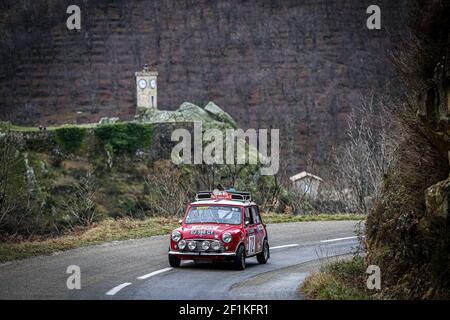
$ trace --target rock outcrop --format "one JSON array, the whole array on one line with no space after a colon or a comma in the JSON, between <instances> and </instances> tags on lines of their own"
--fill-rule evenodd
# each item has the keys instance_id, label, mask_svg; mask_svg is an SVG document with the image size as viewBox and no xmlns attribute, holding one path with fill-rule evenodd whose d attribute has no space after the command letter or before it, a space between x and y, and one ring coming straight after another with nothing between
<instances>
[{"instance_id":1,"label":"rock outcrop","mask_svg":"<svg viewBox=\"0 0 450 320\"><path fill-rule=\"evenodd\" d=\"M138 110L138 113L134 119L139 122L149 123L192 122L201 122L204 129L213 128L221 129L232 128L236 128L236 123L232 117L218 106L212 102L209 102L205 108L203 108L188 102L184 102L177 110L173 111L154 109L144 109Z\"/></svg>"},{"instance_id":2,"label":"rock outcrop","mask_svg":"<svg viewBox=\"0 0 450 320\"><path fill-rule=\"evenodd\" d=\"M392 164L384 178L383 190L367 220L366 226L367 262L379 266L383 273L383 282L380 295L384 298L419 299L450 299L450 219L449 210L450 188L450 121L450 38L448 32L450 28L450 5L444 1L417 1L417 11L413 13L411 35L405 47L399 68L408 92L410 111L417 113L403 111L400 120L402 132L395 137L399 142Z\"/></svg>"}]
</instances>

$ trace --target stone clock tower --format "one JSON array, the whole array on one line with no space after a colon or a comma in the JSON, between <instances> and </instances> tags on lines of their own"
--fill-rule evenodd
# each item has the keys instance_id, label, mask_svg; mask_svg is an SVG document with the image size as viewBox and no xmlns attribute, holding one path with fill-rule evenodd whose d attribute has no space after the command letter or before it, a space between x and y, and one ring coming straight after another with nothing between
<instances>
[{"instance_id":1,"label":"stone clock tower","mask_svg":"<svg viewBox=\"0 0 450 320\"><path fill-rule=\"evenodd\" d=\"M155 71L148 71L148 66L146 63L142 71L135 73L136 80L137 94L137 109L147 109L152 108L157 109L157 79L158 73Z\"/></svg>"}]
</instances>

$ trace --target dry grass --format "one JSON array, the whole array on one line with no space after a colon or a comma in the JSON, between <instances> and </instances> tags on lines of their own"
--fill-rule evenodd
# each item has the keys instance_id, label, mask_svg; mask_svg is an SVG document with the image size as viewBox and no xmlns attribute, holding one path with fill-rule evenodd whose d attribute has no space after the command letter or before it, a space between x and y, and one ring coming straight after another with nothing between
<instances>
[{"instance_id":1,"label":"dry grass","mask_svg":"<svg viewBox=\"0 0 450 320\"><path fill-rule=\"evenodd\" d=\"M286 214L266 213L262 213L262 220L266 223L272 223L295 222L318 221L332 221L355 220L365 220L367 215L361 214L344 213L342 214L310 214L300 215Z\"/></svg>"},{"instance_id":2,"label":"dry grass","mask_svg":"<svg viewBox=\"0 0 450 320\"><path fill-rule=\"evenodd\" d=\"M348 259L342 259L328 263L322 266L320 271L313 273L307 277L300 288L301 292L311 299L324 300L363 300L374 299L374 292L369 291L365 286L366 281L365 266L363 258L358 256Z\"/></svg>"},{"instance_id":3,"label":"dry grass","mask_svg":"<svg viewBox=\"0 0 450 320\"><path fill-rule=\"evenodd\" d=\"M173 229L178 226L177 218L150 218L143 220L139 220L127 218L117 220L107 219L88 229L83 231L74 232L61 236L42 240L24 241L12 241L0 243L0 262L22 259L33 256L50 254L57 251L62 251L84 246L98 244L110 241L131 239L147 237L156 235L167 234Z\"/></svg>"}]
</instances>

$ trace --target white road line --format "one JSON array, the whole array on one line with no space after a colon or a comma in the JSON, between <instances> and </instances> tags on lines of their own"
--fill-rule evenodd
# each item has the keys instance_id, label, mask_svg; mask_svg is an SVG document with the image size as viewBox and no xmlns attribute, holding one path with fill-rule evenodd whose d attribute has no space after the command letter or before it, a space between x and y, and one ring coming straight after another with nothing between
<instances>
[{"instance_id":1,"label":"white road line","mask_svg":"<svg viewBox=\"0 0 450 320\"><path fill-rule=\"evenodd\" d=\"M136 279L138 279L142 280L147 279L158 274L174 269L170 267L169 267L167 268L166 268L152 272L148 274L141 276Z\"/></svg>"},{"instance_id":2,"label":"white road line","mask_svg":"<svg viewBox=\"0 0 450 320\"><path fill-rule=\"evenodd\" d=\"M337 238L333 239L322 240L319 242L323 243L332 242L351 239L355 239L358 237L356 236L352 236L350 237Z\"/></svg>"},{"instance_id":3,"label":"white road line","mask_svg":"<svg viewBox=\"0 0 450 320\"><path fill-rule=\"evenodd\" d=\"M127 282L128 283L124 283L113 288L106 293L106 295L114 295L122 289L132 284Z\"/></svg>"},{"instance_id":4,"label":"white road line","mask_svg":"<svg viewBox=\"0 0 450 320\"><path fill-rule=\"evenodd\" d=\"M293 247L299 246L299 244L291 244L287 245L283 245L281 246L270 247L271 250L276 249L282 248Z\"/></svg>"}]
</instances>

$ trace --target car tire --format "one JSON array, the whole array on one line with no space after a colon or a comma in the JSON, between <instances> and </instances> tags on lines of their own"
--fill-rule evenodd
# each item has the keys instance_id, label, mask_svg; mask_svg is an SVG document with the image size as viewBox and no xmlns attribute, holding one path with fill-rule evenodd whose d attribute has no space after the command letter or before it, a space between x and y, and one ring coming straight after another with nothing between
<instances>
[{"instance_id":1,"label":"car tire","mask_svg":"<svg viewBox=\"0 0 450 320\"><path fill-rule=\"evenodd\" d=\"M236 256L234 260L234 269L237 270L244 270L246 265L245 260L245 249L243 245L240 245L236 252Z\"/></svg>"},{"instance_id":2,"label":"car tire","mask_svg":"<svg viewBox=\"0 0 450 320\"><path fill-rule=\"evenodd\" d=\"M181 261L181 259L174 255L170 255L170 253L168 256L169 264L171 267L176 268L180 267Z\"/></svg>"},{"instance_id":3,"label":"car tire","mask_svg":"<svg viewBox=\"0 0 450 320\"><path fill-rule=\"evenodd\" d=\"M263 251L257 255L257 261L261 264L266 264L268 260L270 257L270 252L269 245L267 239L265 239L263 243Z\"/></svg>"}]
</instances>

